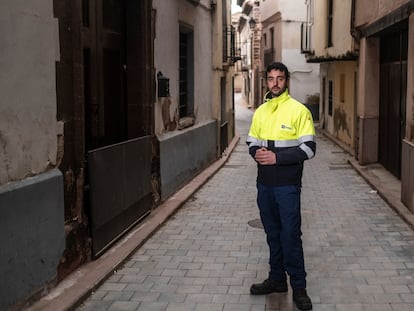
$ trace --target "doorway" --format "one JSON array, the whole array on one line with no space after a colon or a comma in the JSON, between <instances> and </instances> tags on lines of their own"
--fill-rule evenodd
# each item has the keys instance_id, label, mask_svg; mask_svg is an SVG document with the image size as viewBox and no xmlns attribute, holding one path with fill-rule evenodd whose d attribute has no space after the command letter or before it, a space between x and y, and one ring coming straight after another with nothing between
<instances>
[{"instance_id":1,"label":"doorway","mask_svg":"<svg viewBox=\"0 0 414 311\"><path fill-rule=\"evenodd\" d=\"M380 94L379 117L379 162L397 178L401 178L401 150L402 140L405 134L406 99L407 81L407 62L408 40L408 22L406 21L398 24L383 32L380 37Z\"/></svg>"},{"instance_id":2,"label":"doorway","mask_svg":"<svg viewBox=\"0 0 414 311\"><path fill-rule=\"evenodd\" d=\"M152 55L152 36L151 1L105 0L82 0L82 38L83 60L84 102L85 167L84 198L85 211L88 216L92 241L92 256L97 257L140 219L150 212L153 203L151 188L152 150L151 145L153 121L152 110L153 100L151 92L153 88Z\"/></svg>"}]
</instances>

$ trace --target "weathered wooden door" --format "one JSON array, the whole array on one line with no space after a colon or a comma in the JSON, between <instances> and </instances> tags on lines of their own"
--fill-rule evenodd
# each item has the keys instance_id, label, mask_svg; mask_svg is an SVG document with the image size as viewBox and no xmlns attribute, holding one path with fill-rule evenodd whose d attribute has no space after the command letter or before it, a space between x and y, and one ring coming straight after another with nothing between
<instances>
[{"instance_id":1,"label":"weathered wooden door","mask_svg":"<svg viewBox=\"0 0 414 311\"><path fill-rule=\"evenodd\" d=\"M396 177L400 178L401 174L401 146L405 128L407 77L408 28L406 23L402 23L381 35L381 45L380 84L379 130L379 162Z\"/></svg>"},{"instance_id":2,"label":"weathered wooden door","mask_svg":"<svg viewBox=\"0 0 414 311\"><path fill-rule=\"evenodd\" d=\"M151 81L151 71L144 69L152 67L150 62L151 32L142 37L151 22L151 1L111 0L83 0L83 46L85 113L85 143L87 167L85 183L85 204L89 205L89 209L93 256L97 256L129 228L150 211L152 206L151 181L151 107L152 103L150 83L142 83L142 81Z\"/></svg>"},{"instance_id":3,"label":"weathered wooden door","mask_svg":"<svg viewBox=\"0 0 414 311\"><path fill-rule=\"evenodd\" d=\"M89 100L86 106L86 143L89 150L99 147L105 146L122 141L126 140L126 99L125 92L126 88L125 81L126 63L125 56L125 31L125 12L124 1L120 0L100 0L95 1L91 0L89 5L90 37L90 46L89 53L84 53L84 57L89 65L89 69L85 87L88 88L88 94Z\"/></svg>"}]
</instances>

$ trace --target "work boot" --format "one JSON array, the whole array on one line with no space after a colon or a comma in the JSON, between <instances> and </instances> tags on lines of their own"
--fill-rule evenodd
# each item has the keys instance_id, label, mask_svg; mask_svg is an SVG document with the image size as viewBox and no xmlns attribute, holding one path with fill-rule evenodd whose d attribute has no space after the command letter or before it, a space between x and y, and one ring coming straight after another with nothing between
<instances>
[{"instance_id":1,"label":"work boot","mask_svg":"<svg viewBox=\"0 0 414 311\"><path fill-rule=\"evenodd\" d=\"M281 293L283 292L287 292L288 289L286 280L280 281L276 281L269 278L260 283L257 283L252 285L250 289L250 293L253 295L262 295L269 294L275 292Z\"/></svg>"},{"instance_id":2,"label":"work boot","mask_svg":"<svg viewBox=\"0 0 414 311\"><path fill-rule=\"evenodd\" d=\"M298 289L293 291L293 301L295 302L296 306L299 310L312 310L312 303L310 298L307 294L306 289Z\"/></svg>"}]
</instances>

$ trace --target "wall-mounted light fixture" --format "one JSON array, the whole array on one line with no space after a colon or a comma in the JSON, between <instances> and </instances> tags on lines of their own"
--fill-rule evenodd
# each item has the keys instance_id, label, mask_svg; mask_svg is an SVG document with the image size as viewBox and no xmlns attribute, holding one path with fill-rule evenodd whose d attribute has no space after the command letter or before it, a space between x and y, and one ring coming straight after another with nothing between
<instances>
[{"instance_id":1,"label":"wall-mounted light fixture","mask_svg":"<svg viewBox=\"0 0 414 311\"><path fill-rule=\"evenodd\" d=\"M254 29L256 25L256 20L254 18L250 18L250 20L248 21L250 29Z\"/></svg>"},{"instance_id":2,"label":"wall-mounted light fixture","mask_svg":"<svg viewBox=\"0 0 414 311\"><path fill-rule=\"evenodd\" d=\"M211 10L215 11L213 10L215 10L217 5L217 1L215 0L211 0L210 4Z\"/></svg>"}]
</instances>

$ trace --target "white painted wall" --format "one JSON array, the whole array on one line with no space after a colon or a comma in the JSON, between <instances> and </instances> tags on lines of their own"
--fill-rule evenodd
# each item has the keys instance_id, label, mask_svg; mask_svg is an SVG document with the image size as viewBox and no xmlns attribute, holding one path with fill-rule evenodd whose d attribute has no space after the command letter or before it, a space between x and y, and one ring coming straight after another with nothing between
<instances>
[{"instance_id":1,"label":"white painted wall","mask_svg":"<svg viewBox=\"0 0 414 311\"><path fill-rule=\"evenodd\" d=\"M0 4L0 36L1 40L0 53L0 185L13 180L19 180L29 175L37 174L46 170L49 165L56 166L58 125L56 119L56 84L55 61L59 61L58 32L57 20L53 16L53 1L49 0L26 1L2 0Z\"/></svg>"},{"instance_id":2,"label":"white painted wall","mask_svg":"<svg viewBox=\"0 0 414 311\"><path fill-rule=\"evenodd\" d=\"M274 14L274 13L279 11L283 12L283 20L306 20L306 11L305 0L268 0L260 2L261 12L261 16L262 20L268 18Z\"/></svg>"},{"instance_id":3,"label":"white painted wall","mask_svg":"<svg viewBox=\"0 0 414 311\"><path fill-rule=\"evenodd\" d=\"M303 103L305 103L308 96L319 92L320 83L319 82L319 64L310 64L305 61L302 54L300 53L300 49L283 49L282 54L282 61L288 68L290 72L289 92L294 98Z\"/></svg>"},{"instance_id":4,"label":"white painted wall","mask_svg":"<svg viewBox=\"0 0 414 311\"><path fill-rule=\"evenodd\" d=\"M154 45L154 54L155 74L161 71L164 75L170 79L170 99L172 103L170 109L171 119L173 119L175 113L177 113L179 97L179 58L179 23L181 22L193 28L194 32L194 58L195 62L194 73L194 97L195 101L194 106L194 111L196 119L196 123L205 120L213 119L212 98L212 75L213 71L212 58L212 30L211 12L204 8L210 7L210 1L202 0L200 6L195 6L185 0L153 0L153 7L156 11L156 35ZM163 132L163 125L161 113L161 102L158 98L155 104L155 133L160 136Z\"/></svg>"},{"instance_id":5,"label":"white painted wall","mask_svg":"<svg viewBox=\"0 0 414 311\"><path fill-rule=\"evenodd\" d=\"M282 38L275 38L275 47L276 51L281 50L281 59L277 60L284 63L288 68L291 74L289 89L291 95L299 101L305 103L307 96L319 93L319 64L306 63L305 55L301 53L300 49L301 43L301 34L300 29L301 23L306 21L306 6L304 0L268 0L260 2L261 21L263 22L267 19L273 16L279 11L281 15L281 20L278 20L274 26L274 30L281 29L281 31L275 31L276 36L280 35ZM273 26L269 24L266 29ZM281 47L277 46L280 41Z\"/></svg>"}]
</instances>

